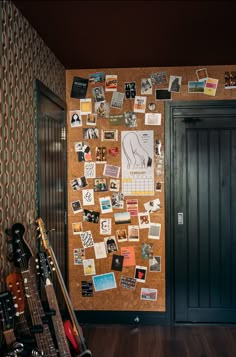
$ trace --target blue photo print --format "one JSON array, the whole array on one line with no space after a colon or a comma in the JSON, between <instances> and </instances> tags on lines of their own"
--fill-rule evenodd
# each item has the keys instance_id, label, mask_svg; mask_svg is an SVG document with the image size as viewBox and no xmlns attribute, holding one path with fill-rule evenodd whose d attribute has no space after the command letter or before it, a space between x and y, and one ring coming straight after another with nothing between
<instances>
[{"instance_id":1,"label":"blue photo print","mask_svg":"<svg viewBox=\"0 0 236 357\"><path fill-rule=\"evenodd\" d=\"M113 271L112 273L108 273L94 276L92 277L95 291L101 291L115 288L117 287L115 277Z\"/></svg>"}]
</instances>

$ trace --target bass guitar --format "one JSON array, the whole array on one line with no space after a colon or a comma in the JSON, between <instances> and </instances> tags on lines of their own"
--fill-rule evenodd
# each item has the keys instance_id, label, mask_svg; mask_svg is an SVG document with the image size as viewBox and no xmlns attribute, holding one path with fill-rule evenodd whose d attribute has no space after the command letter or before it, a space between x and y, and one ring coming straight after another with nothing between
<instances>
[{"instance_id":1,"label":"bass guitar","mask_svg":"<svg viewBox=\"0 0 236 357\"><path fill-rule=\"evenodd\" d=\"M64 298L71 321L68 321L66 324L68 333L66 332L68 337L74 346L74 338L78 347L79 345L79 353L78 357L91 357L92 355L91 351L87 347L82 331L81 327L80 327L76 317L67 289L64 282L63 278L52 247L49 242L42 218L38 218L36 221L37 228L39 231L39 237L40 237L45 250L50 257L54 265L59 284ZM70 326L72 323L72 328L70 331Z\"/></svg>"}]
</instances>

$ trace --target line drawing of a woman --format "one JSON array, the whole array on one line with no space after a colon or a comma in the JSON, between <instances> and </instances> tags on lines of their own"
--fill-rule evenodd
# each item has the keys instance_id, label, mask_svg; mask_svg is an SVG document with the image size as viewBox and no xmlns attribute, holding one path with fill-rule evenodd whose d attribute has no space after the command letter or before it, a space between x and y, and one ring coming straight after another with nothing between
<instances>
[{"instance_id":1,"label":"line drawing of a woman","mask_svg":"<svg viewBox=\"0 0 236 357\"><path fill-rule=\"evenodd\" d=\"M152 166L152 160L149 155L147 151L145 150L141 144L137 134L134 132L128 132L123 138L122 145L123 151L126 157L127 161L127 169L142 169L147 168Z\"/></svg>"}]
</instances>

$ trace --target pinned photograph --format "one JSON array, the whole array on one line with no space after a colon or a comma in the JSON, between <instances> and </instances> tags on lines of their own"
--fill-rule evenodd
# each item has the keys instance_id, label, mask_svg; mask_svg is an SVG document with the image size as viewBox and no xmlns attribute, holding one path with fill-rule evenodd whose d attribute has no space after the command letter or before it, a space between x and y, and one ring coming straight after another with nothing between
<instances>
[{"instance_id":1,"label":"pinned photograph","mask_svg":"<svg viewBox=\"0 0 236 357\"><path fill-rule=\"evenodd\" d=\"M160 239L161 229L161 224L159 223L153 223L153 221L150 225L150 226L148 234L148 238L151 239L155 239L159 240Z\"/></svg>"},{"instance_id":2,"label":"pinned photograph","mask_svg":"<svg viewBox=\"0 0 236 357\"><path fill-rule=\"evenodd\" d=\"M231 89L236 88L236 71L226 71L224 76L225 80L224 85L225 89Z\"/></svg>"},{"instance_id":3,"label":"pinned photograph","mask_svg":"<svg viewBox=\"0 0 236 357\"><path fill-rule=\"evenodd\" d=\"M100 207L101 209L101 213L109 213L113 211L112 207L111 200L110 196L106 196L108 197L103 197L99 198Z\"/></svg>"},{"instance_id":4,"label":"pinned photograph","mask_svg":"<svg viewBox=\"0 0 236 357\"><path fill-rule=\"evenodd\" d=\"M146 105L147 97L141 96L136 96L134 102L134 110L132 110L136 113L145 113L146 107Z\"/></svg>"},{"instance_id":5,"label":"pinned photograph","mask_svg":"<svg viewBox=\"0 0 236 357\"><path fill-rule=\"evenodd\" d=\"M120 271L122 271L123 265L124 256L120 255L113 254L112 259L112 261L111 270Z\"/></svg>"},{"instance_id":6,"label":"pinned photograph","mask_svg":"<svg viewBox=\"0 0 236 357\"><path fill-rule=\"evenodd\" d=\"M76 142L74 143L75 149L76 154L77 152L78 160L79 162L90 161L91 161L92 157L91 156L91 150L89 145L87 144L89 143L81 142Z\"/></svg>"},{"instance_id":7,"label":"pinned photograph","mask_svg":"<svg viewBox=\"0 0 236 357\"><path fill-rule=\"evenodd\" d=\"M158 292L158 290L157 289L145 288L141 288L141 292L140 299L144 300L155 301L157 300Z\"/></svg>"},{"instance_id":8,"label":"pinned photograph","mask_svg":"<svg viewBox=\"0 0 236 357\"><path fill-rule=\"evenodd\" d=\"M96 162L99 163L103 163L107 161L107 148L105 147L97 147L95 151L96 158Z\"/></svg>"},{"instance_id":9,"label":"pinned photograph","mask_svg":"<svg viewBox=\"0 0 236 357\"><path fill-rule=\"evenodd\" d=\"M84 176L87 178L95 178L96 176L96 163L94 162L85 162L84 165Z\"/></svg>"},{"instance_id":10,"label":"pinned photograph","mask_svg":"<svg viewBox=\"0 0 236 357\"><path fill-rule=\"evenodd\" d=\"M161 71L163 72L159 72L151 73L150 76L150 80L151 78L152 85L156 85L165 84L168 82L167 79L167 75L165 71Z\"/></svg>"},{"instance_id":11,"label":"pinned photograph","mask_svg":"<svg viewBox=\"0 0 236 357\"><path fill-rule=\"evenodd\" d=\"M138 216L138 200L136 199L126 199L126 204L127 212L131 213L130 214L130 216Z\"/></svg>"},{"instance_id":12,"label":"pinned photograph","mask_svg":"<svg viewBox=\"0 0 236 357\"><path fill-rule=\"evenodd\" d=\"M156 192L162 192L162 184L159 180L157 183L156 181Z\"/></svg>"},{"instance_id":13,"label":"pinned photograph","mask_svg":"<svg viewBox=\"0 0 236 357\"><path fill-rule=\"evenodd\" d=\"M126 229L122 229L120 230L116 230L116 237L118 242L122 242L127 241L127 234Z\"/></svg>"},{"instance_id":14,"label":"pinned photograph","mask_svg":"<svg viewBox=\"0 0 236 357\"><path fill-rule=\"evenodd\" d=\"M147 228L149 228L150 224L150 219L149 212L139 212L138 215L139 225L140 229Z\"/></svg>"},{"instance_id":15,"label":"pinned photograph","mask_svg":"<svg viewBox=\"0 0 236 357\"><path fill-rule=\"evenodd\" d=\"M115 224L124 224L131 223L131 219L130 214L129 212L121 212L117 213L114 213Z\"/></svg>"},{"instance_id":16,"label":"pinned photograph","mask_svg":"<svg viewBox=\"0 0 236 357\"><path fill-rule=\"evenodd\" d=\"M101 118L109 118L110 109L110 105L109 102L95 102L95 111L98 117Z\"/></svg>"},{"instance_id":17,"label":"pinned photograph","mask_svg":"<svg viewBox=\"0 0 236 357\"><path fill-rule=\"evenodd\" d=\"M84 275L92 275L96 274L95 265L94 259L86 259L84 260L83 261Z\"/></svg>"},{"instance_id":18,"label":"pinned photograph","mask_svg":"<svg viewBox=\"0 0 236 357\"><path fill-rule=\"evenodd\" d=\"M95 205L94 204L94 190L92 189L84 189L86 190L82 190L83 206Z\"/></svg>"},{"instance_id":19,"label":"pinned photograph","mask_svg":"<svg viewBox=\"0 0 236 357\"><path fill-rule=\"evenodd\" d=\"M126 266L135 266L136 264L135 255L134 246L130 246L126 247L121 247L120 250L121 253L120 254L124 256L123 267Z\"/></svg>"},{"instance_id":20,"label":"pinned photograph","mask_svg":"<svg viewBox=\"0 0 236 357\"><path fill-rule=\"evenodd\" d=\"M81 127L82 125L82 120L80 112L80 110L76 110L74 111L69 111L70 120L71 126L71 128L77 127Z\"/></svg>"},{"instance_id":21,"label":"pinned photograph","mask_svg":"<svg viewBox=\"0 0 236 357\"><path fill-rule=\"evenodd\" d=\"M108 191L108 182L106 178L95 178L93 181L94 189L93 187L95 193L96 192L101 192Z\"/></svg>"},{"instance_id":22,"label":"pinned photograph","mask_svg":"<svg viewBox=\"0 0 236 357\"><path fill-rule=\"evenodd\" d=\"M104 102L105 100L104 90L103 86L98 86L100 87L94 87L92 90L92 92L94 99L95 102Z\"/></svg>"},{"instance_id":23,"label":"pinned photograph","mask_svg":"<svg viewBox=\"0 0 236 357\"><path fill-rule=\"evenodd\" d=\"M139 282L145 283L146 280L147 268L146 266L136 266L135 269L134 277L138 283Z\"/></svg>"},{"instance_id":24,"label":"pinned photograph","mask_svg":"<svg viewBox=\"0 0 236 357\"><path fill-rule=\"evenodd\" d=\"M172 92L171 92L167 89L156 89L155 92L155 99L158 101L163 101L172 100Z\"/></svg>"},{"instance_id":25,"label":"pinned photograph","mask_svg":"<svg viewBox=\"0 0 236 357\"><path fill-rule=\"evenodd\" d=\"M110 179L109 186L109 190L111 191L118 192L120 187L120 180Z\"/></svg>"},{"instance_id":26,"label":"pinned photograph","mask_svg":"<svg viewBox=\"0 0 236 357\"><path fill-rule=\"evenodd\" d=\"M89 84L94 85L99 83L103 83L105 80L105 73L103 72L95 72L97 73L90 74L88 77Z\"/></svg>"},{"instance_id":27,"label":"pinned photograph","mask_svg":"<svg viewBox=\"0 0 236 357\"><path fill-rule=\"evenodd\" d=\"M83 220L87 222L96 223L98 223L100 214L100 212L92 211L85 209L84 208L83 214L84 212L83 216Z\"/></svg>"},{"instance_id":28,"label":"pinned photograph","mask_svg":"<svg viewBox=\"0 0 236 357\"><path fill-rule=\"evenodd\" d=\"M150 111L154 111L156 108L156 104L152 102L148 103L148 108Z\"/></svg>"},{"instance_id":29,"label":"pinned photograph","mask_svg":"<svg viewBox=\"0 0 236 357\"><path fill-rule=\"evenodd\" d=\"M92 114L88 114L87 117L86 121L86 125L96 125L97 119L97 114L95 113L90 113Z\"/></svg>"},{"instance_id":30,"label":"pinned photograph","mask_svg":"<svg viewBox=\"0 0 236 357\"><path fill-rule=\"evenodd\" d=\"M94 245L94 243L91 231L84 231L86 232L81 232L79 233L83 247L86 248L93 247Z\"/></svg>"},{"instance_id":31,"label":"pinned photograph","mask_svg":"<svg viewBox=\"0 0 236 357\"><path fill-rule=\"evenodd\" d=\"M178 92L179 94L181 87L182 77L178 76L172 76L171 74L169 81L169 86L168 90L171 92Z\"/></svg>"},{"instance_id":32,"label":"pinned photograph","mask_svg":"<svg viewBox=\"0 0 236 357\"><path fill-rule=\"evenodd\" d=\"M142 78L141 81L141 95L151 95L152 93L152 85L151 78Z\"/></svg>"},{"instance_id":33,"label":"pinned photograph","mask_svg":"<svg viewBox=\"0 0 236 357\"><path fill-rule=\"evenodd\" d=\"M131 241L135 242L139 241L139 226L137 225L128 225L128 241Z\"/></svg>"},{"instance_id":34,"label":"pinned photograph","mask_svg":"<svg viewBox=\"0 0 236 357\"><path fill-rule=\"evenodd\" d=\"M74 222L76 223L72 223L72 229L73 235L77 235L81 232L83 231L82 222Z\"/></svg>"},{"instance_id":35,"label":"pinned photograph","mask_svg":"<svg viewBox=\"0 0 236 357\"><path fill-rule=\"evenodd\" d=\"M110 235L111 233L111 226L112 222L111 218L100 218L100 234L103 235Z\"/></svg>"},{"instance_id":36,"label":"pinned photograph","mask_svg":"<svg viewBox=\"0 0 236 357\"><path fill-rule=\"evenodd\" d=\"M114 178L118 178L120 173L120 167L118 166L107 164L104 165L103 175L106 176L112 177Z\"/></svg>"},{"instance_id":37,"label":"pinned photograph","mask_svg":"<svg viewBox=\"0 0 236 357\"><path fill-rule=\"evenodd\" d=\"M109 237L105 237L104 240L106 248L107 254L114 253L112 252L116 252L118 251L118 247L116 241L115 236L111 236Z\"/></svg>"},{"instance_id":38,"label":"pinned photograph","mask_svg":"<svg viewBox=\"0 0 236 357\"><path fill-rule=\"evenodd\" d=\"M78 213L83 211L82 208L80 200L76 200L78 201L71 202L72 209L74 214Z\"/></svg>"},{"instance_id":39,"label":"pinned photograph","mask_svg":"<svg viewBox=\"0 0 236 357\"><path fill-rule=\"evenodd\" d=\"M161 113L145 113L145 125L161 125Z\"/></svg>"},{"instance_id":40,"label":"pinned photograph","mask_svg":"<svg viewBox=\"0 0 236 357\"><path fill-rule=\"evenodd\" d=\"M114 192L113 191L111 200L112 204L112 207L115 209L123 209L124 207L124 194L119 192Z\"/></svg>"},{"instance_id":41,"label":"pinned photograph","mask_svg":"<svg viewBox=\"0 0 236 357\"><path fill-rule=\"evenodd\" d=\"M136 83L134 82L126 82L124 83L125 97L127 99L134 99L136 95Z\"/></svg>"},{"instance_id":42,"label":"pinned photograph","mask_svg":"<svg viewBox=\"0 0 236 357\"><path fill-rule=\"evenodd\" d=\"M93 297L93 285L92 281L81 281L81 287L82 297Z\"/></svg>"},{"instance_id":43,"label":"pinned photograph","mask_svg":"<svg viewBox=\"0 0 236 357\"><path fill-rule=\"evenodd\" d=\"M121 277L120 282L120 286L124 288L131 289L131 290L135 289L136 285L136 279L130 277L122 276Z\"/></svg>"},{"instance_id":44,"label":"pinned photograph","mask_svg":"<svg viewBox=\"0 0 236 357\"><path fill-rule=\"evenodd\" d=\"M118 92L113 92L112 98L111 101L111 105L109 105L113 108L121 109L123 107L124 93Z\"/></svg>"},{"instance_id":45,"label":"pinned photograph","mask_svg":"<svg viewBox=\"0 0 236 357\"><path fill-rule=\"evenodd\" d=\"M125 125L130 128L137 127L137 117L135 113L131 111L127 112L124 112Z\"/></svg>"},{"instance_id":46,"label":"pinned photograph","mask_svg":"<svg viewBox=\"0 0 236 357\"><path fill-rule=\"evenodd\" d=\"M83 78L74 76L71 90L71 95L70 93L71 98L76 98L80 99L81 98L85 98L86 96L88 85L88 80L87 78Z\"/></svg>"},{"instance_id":47,"label":"pinned photograph","mask_svg":"<svg viewBox=\"0 0 236 357\"><path fill-rule=\"evenodd\" d=\"M80 109L81 115L85 115L93 113L92 112L92 103L91 98L87 98L85 99L80 99Z\"/></svg>"},{"instance_id":48,"label":"pinned photograph","mask_svg":"<svg viewBox=\"0 0 236 357\"><path fill-rule=\"evenodd\" d=\"M102 259L107 257L106 249L105 244L104 242L97 242L99 243L94 243L94 250L96 259Z\"/></svg>"},{"instance_id":49,"label":"pinned photograph","mask_svg":"<svg viewBox=\"0 0 236 357\"><path fill-rule=\"evenodd\" d=\"M204 81L200 82L194 81L188 81L188 93L204 93L205 83Z\"/></svg>"},{"instance_id":50,"label":"pinned photograph","mask_svg":"<svg viewBox=\"0 0 236 357\"><path fill-rule=\"evenodd\" d=\"M83 128L83 139L98 139L99 137L99 129L96 127L92 128Z\"/></svg>"},{"instance_id":51,"label":"pinned photograph","mask_svg":"<svg viewBox=\"0 0 236 357\"><path fill-rule=\"evenodd\" d=\"M211 96L215 96L216 94L216 92L218 84L218 80L213 78L208 78L205 83L204 94Z\"/></svg>"},{"instance_id":52,"label":"pinned photograph","mask_svg":"<svg viewBox=\"0 0 236 357\"><path fill-rule=\"evenodd\" d=\"M76 250L75 248L73 252L74 258L74 265L81 265L83 264L83 260L85 260L85 249L83 248L76 248Z\"/></svg>"},{"instance_id":53,"label":"pinned photograph","mask_svg":"<svg viewBox=\"0 0 236 357\"><path fill-rule=\"evenodd\" d=\"M151 212L150 213L159 211L161 207L160 200L158 197L157 199L144 203L144 207L147 212Z\"/></svg>"},{"instance_id":54,"label":"pinned photograph","mask_svg":"<svg viewBox=\"0 0 236 357\"><path fill-rule=\"evenodd\" d=\"M208 79L208 75L207 70L206 68L204 68L196 70L196 74L198 82L199 81L206 81Z\"/></svg>"},{"instance_id":55,"label":"pinned photograph","mask_svg":"<svg viewBox=\"0 0 236 357\"><path fill-rule=\"evenodd\" d=\"M115 277L113 272L109 273L98 275L92 277L94 286L94 288L96 292L105 290L112 289L117 287Z\"/></svg>"},{"instance_id":56,"label":"pinned photograph","mask_svg":"<svg viewBox=\"0 0 236 357\"><path fill-rule=\"evenodd\" d=\"M149 259L149 271L152 272L161 272L161 256L153 256L153 257Z\"/></svg>"},{"instance_id":57,"label":"pinned photograph","mask_svg":"<svg viewBox=\"0 0 236 357\"><path fill-rule=\"evenodd\" d=\"M153 258L153 251L154 253L153 243L142 243L142 259L148 260L147 259Z\"/></svg>"},{"instance_id":58,"label":"pinned photograph","mask_svg":"<svg viewBox=\"0 0 236 357\"><path fill-rule=\"evenodd\" d=\"M105 91L116 91L117 89L118 80L117 79L117 75L106 75L105 80Z\"/></svg>"},{"instance_id":59,"label":"pinned photograph","mask_svg":"<svg viewBox=\"0 0 236 357\"><path fill-rule=\"evenodd\" d=\"M70 181L71 185L73 191L76 191L81 189L87 186L88 184L86 179L83 175L82 177L74 179Z\"/></svg>"},{"instance_id":60,"label":"pinned photograph","mask_svg":"<svg viewBox=\"0 0 236 357\"><path fill-rule=\"evenodd\" d=\"M101 133L101 140L104 141L117 141L118 139L118 130L114 129L115 130L103 130L102 128Z\"/></svg>"}]
</instances>

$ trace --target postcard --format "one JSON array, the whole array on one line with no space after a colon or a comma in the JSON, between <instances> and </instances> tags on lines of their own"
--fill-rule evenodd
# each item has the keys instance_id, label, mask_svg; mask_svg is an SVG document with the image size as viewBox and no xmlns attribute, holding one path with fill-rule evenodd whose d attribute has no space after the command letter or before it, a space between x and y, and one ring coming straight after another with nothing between
<instances>
[{"instance_id":1,"label":"postcard","mask_svg":"<svg viewBox=\"0 0 236 357\"><path fill-rule=\"evenodd\" d=\"M87 178L95 178L96 176L96 163L94 162L84 162L84 176Z\"/></svg>"},{"instance_id":2,"label":"postcard","mask_svg":"<svg viewBox=\"0 0 236 357\"><path fill-rule=\"evenodd\" d=\"M121 109L123 105L123 102L125 94L120 92L113 92L113 93L110 106L113 108Z\"/></svg>"},{"instance_id":3,"label":"postcard","mask_svg":"<svg viewBox=\"0 0 236 357\"><path fill-rule=\"evenodd\" d=\"M151 239L155 239L159 240L160 238L161 228L161 224L159 223L152 223L154 222L150 223L150 226L148 234L148 238Z\"/></svg>"},{"instance_id":4,"label":"postcard","mask_svg":"<svg viewBox=\"0 0 236 357\"><path fill-rule=\"evenodd\" d=\"M84 260L83 261L84 275L92 275L96 274L95 265L94 259L86 259Z\"/></svg>"},{"instance_id":5,"label":"postcard","mask_svg":"<svg viewBox=\"0 0 236 357\"><path fill-rule=\"evenodd\" d=\"M204 81L200 82L194 81L188 81L188 93L204 93L205 83Z\"/></svg>"},{"instance_id":6,"label":"postcard","mask_svg":"<svg viewBox=\"0 0 236 357\"><path fill-rule=\"evenodd\" d=\"M196 71L197 80L199 81L206 81L208 79L208 75L207 70L206 68L202 68L197 70Z\"/></svg>"},{"instance_id":7,"label":"postcard","mask_svg":"<svg viewBox=\"0 0 236 357\"><path fill-rule=\"evenodd\" d=\"M136 83L134 82L126 82L124 83L125 97L127 99L134 99L136 95Z\"/></svg>"},{"instance_id":8,"label":"postcard","mask_svg":"<svg viewBox=\"0 0 236 357\"><path fill-rule=\"evenodd\" d=\"M106 248L106 250L108 254L111 253L118 251L118 248L117 243L115 237L116 236L112 236L108 237L105 237L104 240Z\"/></svg>"},{"instance_id":9,"label":"postcard","mask_svg":"<svg viewBox=\"0 0 236 357\"><path fill-rule=\"evenodd\" d=\"M100 212L92 211L85 209L83 211L84 215L83 213L83 220L88 222L97 223L98 223L100 214Z\"/></svg>"},{"instance_id":10,"label":"postcard","mask_svg":"<svg viewBox=\"0 0 236 357\"><path fill-rule=\"evenodd\" d=\"M147 228L151 227L150 226L150 219L149 212L139 212L138 215L139 225L140 229Z\"/></svg>"},{"instance_id":11,"label":"postcard","mask_svg":"<svg viewBox=\"0 0 236 357\"><path fill-rule=\"evenodd\" d=\"M120 187L120 180L110 179L109 186L109 190L111 191L118 192Z\"/></svg>"},{"instance_id":12,"label":"postcard","mask_svg":"<svg viewBox=\"0 0 236 357\"><path fill-rule=\"evenodd\" d=\"M92 92L94 99L95 102L103 102L105 101L105 97L104 90L103 86L98 86L100 87L94 87L92 90Z\"/></svg>"},{"instance_id":13,"label":"postcard","mask_svg":"<svg viewBox=\"0 0 236 357\"><path fill-rule=\"evenodd\" d=\"M132 110L136 113L145 113L146 107L146 105L147 97L141 96L136 96L134 102L134 110Z\"/></svg>"},{"instance_id":14,"label":"postcard","mask_svg":"<svg viewBox=\"0 0 236 357\"><path fill-rule=\"evenodd\" d=\"M204 94L212 96L215 96L216 94L217 87L218 85L218 79L210 78L208 78L205 83Z\"/></svg>"},{"instance_id":15,"label":"postcard","mask_svg":"<svg viewBox=\"0 0 236 357\"><path fill-rule=\"evenodd\" d=\"M94 190L92 189L84 189L86 190L82 190L83 206L94 205Z\"/></svg>"},{"instance_id":16,"label":"postcard","mask_svg":"<svg viewBox=\"0 0 236 357\"><path fill-rule=\"evenodd\" d=\"M80 200L76 200L78 201L71 202L73 213L75 214L83 211L82 208Z\"/></svg>"},{"instance_id":17,"label":"postcard","mask_svg":"<svg viewBox=\"0 0 236 357\"><path fill-rule=\"evenodd\" d=\"M99 137L99 129L96 127L92 127L94 128L83 128L83 139L98 139Z\"/></svg>"},{"instance_id":18,"label":"postcard","mask_svg":"<svg viewBox=\"0 0 236 357\"><path fill-rule=\"evenodd\" d=\"M126 199L126 204L127 212L131 213L130 214L130 216L138 216L138 200L136 199Z\"/></svg>"},{"instance_id":19,"label":"postcard","mask_svg":"<svg viewBox=\"0 0 236 357\"><path fill-rule=\"evenodd\" d=\"M93 297L93 286L92 281L81 281L81 287L82 297Z\"/></svg>"},{"instance_id":20,"label":"postcard","mask_svg":"<svg viewBox=\"0 0 236 357\"><path fill-rule=\"evenodd\" d=\"M88 143L84 142L76 142L74 143L75 151L77 154L79 163L80 162L86 162L91 161L92 157L91 156L91 152L90 145Z\"/></svg>"},{"instance_id":21,"label":"postcard","mask_svg":"<svg viewBox=\"0 0 236 357\"><path fill-rule=\"evenodd\" d=\"M117 75L106 75L105 80L105 91L116 91L117 89L118 80L117 79Z\"/></svg>"},{"instance_id":22,"label":"postcard","mask_svg":"<svg viewBox=\"0 0 236 357\"><path fill-rule=\"evenodd\" d=\"M112 207L115 209L123 209L124 207L124 194L120 192L114 192L113 191L111 200L112 204Z\"/></svg>"},{"instance_id":23,"label":"postcard","mask_svg":"<svg viewBox=\"0 0 236 357\"><path fill-rule=\"evenodd\" d=\"M95 72L97 73L90 74L88 77L89 84L93 85L99 83L103 83L105 80L105 73L103 72Z\"/></svg>"},{"instance_id":24,"label":"postcard","mask_svg":"<svg viewBox=\"0 0 236 357\"><path fill-rule=\"evenodd\" d=\"M146 278L147 268L146 266L140 266L136 265L135 270L134 277L138 283L139 282L145 283Z\"/></svg>"},{"instance_id":25,"label":"postcard","mask_svg":"<svg viewBox=\"0 0 236 357\"><path fill-rule=\"evenodd\" d=\"M168 90L171 92L178 92L179 94L181 87L182 77L178 76L172 76L171 74L169 81L169 86Z\"/></svg>"},{"instance_id":26,"label":"postcard","mask_svg":"<svg viewBox=\"0 0 236 357\"><path fill-rule=\"evenodd\" d=\"M110 108L110 103L106 101L102 102L95 102L95 111L98 117L101 118L109 118Z\"/></svg>"},{"instance_id":27,"label":"postcard","mask_svg":"<svg viewBox=\"0 0 236 357\"><path fill-rule=\"evenodd\" d=\"M149 259L149 271L152 272L161 272L161 256L153 256L153 257Z\"/></svg>"},{"instance_id":28,"label":"postcard","mask_svg":"<svg viewBox=\"0 0 236 357\"><path fill-rule=\"evenodd\" d=\"M94 286L94 288L96 292L105 290L112 289L117 287L115 277L113 272L109 273L98 275L92 277Z\"/></svg>"},{"instance_id":29,"label":"postcard","mask_svg":"<svg viewBox=\"0 0 236 357\"><path fill-rule=\"evenodd\" d=\"M158 197L157 199L144 203L144 206L145 210L152 213L153 212L159 211L161 207L160 200Z\"/></svg>"},{"instance_id":30,"label":"postcard","mask_svg":"<svg viewBox=\"0 0 236 357\"><path fill-rule=\"evenodd\" d=\"M83 231L82 222L74 222L76 223L72 223L72 229L73 235L77 235L81 232Z\"/></svg>"},{"instance_id":31,"label":"postcard","mask_svg":"<svg viewBox=\"0 0 236 357\"><path fill-rule=\"evenodd\" d=\"M151 95L152 93L152 83L151 78L142 78L141 81L141 95Z\"/></svg>"},{"instance_id":32,"label":"postcard","mask_svg":"<svg viewBox=\"0 0 236 357\"><path fill-rule=\"evenodd\" d=\"M118 242L122 242L127 241L127 234L126 229L122 229L120 230L116 230L116 237Z\"/></svg>"},{"instance_id":33,"label":"postcard","mask_svg":"<svg viewBox=\"0 0 236 357\"><path fill-rule=\"evenodd\" d=\"M82 243L84 248L94 247L94 243L91 231L84 231L86 232L81 232L79 233L81 240Z\"/></svg>"},{"instance_id":34,"label":"postcard","mask_svg":"<svg viewBox=\"0 0 236 357\"><path fill-rule=\"evenodd\" d=\"M111 130L103 130L102 128L101 133L101 140L104 141L117 141L118 139L118 131L117 129Z\"/></svg>"},{"instance_id":35,"label":"postcard","mask_svg":"<svg viewBox=\"0 0 236 357\"><path fill-rule=\"evenodd\" d=\"M137 225L128 225L128 240L131 241L135 242L139 241L139 226Z\"/></svg>"},{"instance_id":36,"label":"postcard","mask_svg":"<svg viewBox=\"0 0 236 357\"><path fill-rule=\"evenodd\" d=\"M103 175L106 176L112 177L114 178L118 178L120 173L120 167L118 166L107 164L105 164L104 167Z\"/></svg>"},{"instance_id":37,"label":"postcard","mask_svg":"<svg viewBox=\"0 0 236 357\"><path fill-rule=\"evenodd\" d=\"M72 85L71 94L71 98L76 98L80 99L81 98L85 98L86 96L88 85L88 79L74 76Z\"/></svg>"},{"instance_id":38,"label":"postcard","mask_svg":"<svg viewBox=\"0 0 236 357\"><path fill-rule=\"evenodd\" d=\"M170 100L172 100L172 92L171 92L167 89L158 89L156 90L155 91L155 98L157 101L160 100L164 101L165 99L165 101Z\"/></svg>"},{"instance_id":39,"label":"postcard","mask_svg":"<svg viewBox=\"0 0 236 357\"><path fill-rule=\"evenodd\" d=\"M156 301L157 299L158 294L158 290L157 289L145 288L141 288L141 293L140 298L143 300Z\"/></svg>"},{"instance_id":40,"label":"postcard","mask_svg":"<svg viewBox=\"0 0 236 357\"><path fill-rule=\"evenodd\" d=\"M112 222L111 218L100 218L100 234L103 235L109 235L111 234L111 230Z\"/></svg>"},{"instance_id":41,"label":"postcard","mask_svg":"<svg viewBox=\"0 0 236 357\"><path fill-rule=\"evenodd\" d=\"M165 84L167 83L167 75L165 71L161 71L163 72L159 72L151 73L150 76L152 84L152 85L156 85Z\"/></svg>"},{"instance_id":42,"label":"postcard","mask_svg":"<svg viewBox=\"0 0 236 357\"><path fill-rule=\"evenodd\" d=\"M124 256L123 266L134 266L136 265L135 256L134 248L133 246L129 246L127 247L121 247L120 250L120 254Z\"/></svg>"},{"instance_id":43,"label":"postcard","mask_svg":"<svg viewBox=\"0 0 236 357\"><path fill-rule=\"evenodd\" d=\"M82 125L82 118L80 112L80 110L75 110L73 111L69 111L70 120L71 126L71 128L77 127L81 127Z\"/></svg>"},{"instance_id":44,"label":"postcard","mask_svg":"<svg viewBox=\"0 0 236 357\"><path fill-rule=\"evenodd\" d=\"M113 212L111 200L110 196L106 196L108 197L103 197L99 198L100 207L101 209L101 213L106 213Z\"/></svg>"},{"instance_id":45,"label":"postcard","mask_svg":"<svg viewBox=\"0 0 236 357\"><path fill-rule=\"evenodd\" d=\"M86 121L86 125L96 125L97 119L97 114L95 113L90 113L92 114L88 114L87 117Z\"/></svg>"},{"instance_id":46,"label":"postcard","mask_svg":"<svg viewBox=\"0 0 236 357\"><path fill-rule=\"evenodd\" d=\"M74 265L82 265L83 263L84 258L85 260L85 249L83 248L76 248L76 250L75 248L73 252L74 254Z\"/></svg>"},{"instance_id":47,"label":"postcard","mask_svg":"<svg viewBox=\"0 0 236 357\"><path fill-rule=\"evenodd\" d=\"M107 161L107 148L105 147L97 147L95 151L96 159L96 163L103 163Z\"/></svg>"},{"instance_id":48,"label":"postcard","mask_svg":"<svg viewBox=\"0 0 236 357\"><path fill-rule=\"evenodd\" d=\"M87 98L85 99L80 99L80 109L81 115L85 115L93 113L92 112L92 103L91 98Z\"/></svg>"},{"instance_id":49,"label":"postcard","mask_svg":"<svg viewBox=\"0 0 236 357\"><path fill-rule=\"evenodd\" d=\"M120 286L124 288L127 288L132 290L135 289L136 285L136 279L130 277L122 276L121 277L120 282Z\"/></svg>"},{"instance_id":50,"label":"postcard","mask_svg":"<svg viewBox=\"0 0 236 357\"><path fill-rule=\"evenodd\" d=\"M114 213L115 224L124 224L131 223L131 219L130 214L129 212L121 212L117 213Z\"/></svg>"},{"instance_id":51,"label":"postcard","mask_svg":"<svg viewBox=\"0 0 236 357\"><path fill-rule=\"evenodd\" d=\"M130 111L128 112L124 112L124 118L126 127L130 128L137 127L137 116L134 111Z\"/></svg>"},{"instance_id":52,"label":"postcard","mask_svg":"<svg viewBox=\"0 0 236 357\"><path fill-rule=\"evenodd\" d=\"M122 271L123 265L124 256L120 255L117 255L113 254L112 261L111 270L120 271Z\"/></svg>"},{"instance_id":53,"label":"postcard","mask_svg":"<svg viewBox=\"0 0 236 357\"><path fill-rule=\"evenodd\" d=\"M96 259L100 259L108 257L107 256L105 244L104 242L97 242L99 243L94 243L94 250Z\"/></svg>"},{"instance_id":54,"label":"postcard","mask_svg":"<svg viewBox=\"0 0 236 357\"><path fill-rule=\"evenodd\" d=\"M161 125L161 113L145 113L145 125Z\"/></svg>"},{"instance_id":55,"label":"postcard","mask_svg":"<svg viewBox=\"0 0 236 357\"><path fill-rule=\"evenodd\" d=\"M153 257L154 246L153 243L142 243L142 259L149 259Z\"/></svg>"},{"instance_id":56,"label":"postcard","mask_svg":"<svg viewBox=\"0 0 236 357\"><path fill-rule=\"evenodd\" d=\"M101 192L108 191L108 182L106 178L95 178L93 181L94 189L93 187L95 193L96 192Z\"/></svg>"}]
</instances>

